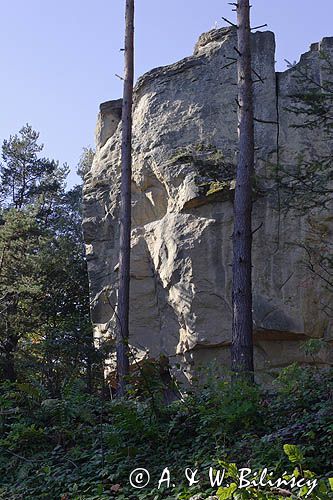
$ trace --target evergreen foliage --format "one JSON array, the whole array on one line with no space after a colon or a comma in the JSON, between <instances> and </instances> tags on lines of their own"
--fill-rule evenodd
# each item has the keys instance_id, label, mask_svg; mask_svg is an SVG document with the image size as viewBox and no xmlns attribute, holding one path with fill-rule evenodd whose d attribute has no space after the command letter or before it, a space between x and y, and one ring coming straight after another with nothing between
<instances>
[{"instance_id":1,"label":"evergreen foliage","mask_svg":"<svg viewBox=\"0 0 333 500\"><path fill-rule=\"evenodd\" d=\"M41 156L43 146L38 143L39 134L26 124L17 134L4 141L2 148L2 162L0 168L0 190L2 197L0 212L1 219L0 232L0 374L2 379L15 382L37 381L44 384L53 396L58 395L63 382L78 374L86 378L86 383L91 391L91 368L95 356L92 339L92 330L89 318L89 295L81 227L81 187L77 186L68 191L64 190L68 168Z\"/></svg>"},{"instance_id":2,"label":"evergreen foliage","mask_svg":"<svg viewBox=\"0 0 333 500\"><path fill-rule=\"evenodd\" d=\"M268 391L241 379L230 382L229 374L217 376L213 366L199 374L190 388L183 388L181 399L165 404L165 387L161 382L159 366L151 360L146 371L141 369L129 376L127 398L114 400L102 377L103 354L94 350L89 312L89 294L81 226L81 185L66 191L65 184L68 167L43 157L38 134L28 124L3 144L0 176L0 500L91 500L117 498L121 500L142 499L197 500L201 499L272 500L303 498L322 500L333 498L332 441L333 370L301 367L295 364L282 370ZM318 479L319 484L307 498L307 488L288 490L251 486L242 490L237 489L240 467L249 467L254 471L262 471L267 467L277 477L295 476ZM130 472L139 466L150 471L151 480L147 488L135 490L129 483ZM226 482L212 487L208 479L210 467L226 470ZM303 347L310 363L314 354L322 348L322 340L312 340ZM331 260L315 262L311 252L309 262L315 272L331 269ZM186 467L199 470L199 483L189 486L184 472ZM164 467L168 467L172 475L171 487L157 487ZM91 163L92 153L85 149L80 162L83 172ZM320 258L332 258L327 249Z\"/></svg>"},{"instance_id":3,"label":"evergreen foliage","mask_svg":"<svg viewBox=\"0 0 333 500\"><path fill-rule=\"evenodd\" d=\"M310 157L304 152L300 152L296 158L292 158L289 165L279 164L276 171L278 184L279 183L285 209L292 209L300 212L318 210L329 210L333 197L332 183L333 177L333 153L328 147L326 153L316 154L312 151ZM292 94L291 106L287 110L294 122L292 127L304 130L316 130L323 145L331 143L333 136L333 63L326 52L320 51L320 58L323 71L326 76L325 81L318 81L318 77L313 75L310 69L301 70L296 68L296 77L302 88L307 88L307 92Z\"/></svg>"}]
</instances>

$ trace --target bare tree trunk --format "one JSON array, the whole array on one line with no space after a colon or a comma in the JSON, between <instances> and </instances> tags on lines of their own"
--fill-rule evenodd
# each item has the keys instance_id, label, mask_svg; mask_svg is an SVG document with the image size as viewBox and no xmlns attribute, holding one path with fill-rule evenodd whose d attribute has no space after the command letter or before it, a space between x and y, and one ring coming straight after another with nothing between
<instances>
[{"instance_id":1,"label":"bare tree trunk","mask_svg":"<svg viewBox=\"0 0 333 500\"><path fill-rule=\"evenodd\" d=\"M3 379L10 382L15 382L17 378L17 373L16 375L14 356L14 350L9 350L7 351L6 351L3 357Z\"/></svg>"},{"instance_id":2,"label":"bare tree trunk","mask_svg":"<svg viewBox=\"0 0 333 500\"><path fill-rule=\"evenodd\" d=\"M86 371L86 386L88 394L93 394L94 390L94 379L93 374L94 376L93 367L94 361L96 361L96 357L94 356L95 352L93 335L91 331L91 335L88 340L87 347L86 364L87 362Z\"/></svg>"},{"instance_id":3,"label":"bare tree trunk","mask_svg":"<svg viewBox=\"0 0 333 500\"><path fill-rule=\"evenodd\" d=\"M120 225L119 275L118 316L117 341L116 353L117 355L117 394L122 397L125 393L126 377L129 372L129 350L128 346L129 332L129 297L130 275L130 250L131 228L131 197L132 121L133 82L134 74L134 0L126 0L125 29L125 61L124 84L122 112L121 184Z\"/></svg>"},{"instance_id":4,"label":"bare tree trunk","mask_svg":"<svg viewBox=\"0 0 333 500\"><path fill-rule=\"evenodd\" d=\"M238 126L239 140L239 155L237 169L234 208L233 255L233 285L232 296L233 312L231 358L231 365L232 371L237 373L244 372L249 380L253 381L253 332L252 309L252 282L251 277L252 265L251 258L252 236L251 216L252 208L252 181L254 170L254 136L251 57L250 34L250 11L249 0L237 0L237 22L238 44L238 84L239 122Z\"/></svg>"},{"instance_id":5,"label":"bare tree trunk","mask_svg":"<svg viewBox=\"0 0 333 500\"><path fill-rule=\"evenodd\" d=\"M15 382L17 378L15 363L15 354L18 348L19 337L13 333L9 333L7 330L5 342L3 342L1 357L1 364L2 372L3 379L11 382Z\"/></svg>"}]
</instances>

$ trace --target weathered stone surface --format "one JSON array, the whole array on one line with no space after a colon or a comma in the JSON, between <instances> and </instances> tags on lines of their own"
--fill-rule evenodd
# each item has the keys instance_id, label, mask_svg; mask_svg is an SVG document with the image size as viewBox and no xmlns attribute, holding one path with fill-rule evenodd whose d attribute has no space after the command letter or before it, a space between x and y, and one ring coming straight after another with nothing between
<instances>
[{"instance_id":1,"label":"weathered stone surface","mask_svg":"<svg viewBox=\"0 0 333 500\"><path fill-rule=\"evenodd\" d=\"M234 170L237 156L236 69L230 58L235 56L236 31L225 28L203 34L196 45L194 55L170 66L155 69L140 78L135 89L133 158L133 212L130 333L132 345L155 356L162 352L181 362L185 371L215 358L228 366L231 329L232 202ZM290 95L299 90L294 68L276 75L274 68L274 35L268 32L252 34L253 65L262 80L254 84L255 115L258 120L255 127L257 184L254 194L254 229L253 266L256 369L264 373L294 361L308 362L300 344L310 337L326 339L328 348L317 354L316 361L323 365L333 362L331 344L333 327L321 304L329 303L330 297L323 281L307 268L305 251L298 245L310 235L309 214L283 213L278 206L274 181L263 180L280 153L280 161L293 168L297 152L325 151L333 145L324 143L317 132L291 128L293 116L284 109L290 104ZM85 220L83 225L86 242L92 304L92 314L96 335L112 335L115 320L114 309L116 303L119 225L118 221L120 170L120 100L102 104L96 131L97 149L93 167L86 179L84 191ZM320 81L324 76L323 63L319 56L319 45L301 57L299 65L310 66L313 77ZM330 53L333 49L333 38L325 38L320 45ZM332 220L324 222L328 236L332 242ZM318 224L323 222L318 214Z\"/></svg>"}]
</instances>

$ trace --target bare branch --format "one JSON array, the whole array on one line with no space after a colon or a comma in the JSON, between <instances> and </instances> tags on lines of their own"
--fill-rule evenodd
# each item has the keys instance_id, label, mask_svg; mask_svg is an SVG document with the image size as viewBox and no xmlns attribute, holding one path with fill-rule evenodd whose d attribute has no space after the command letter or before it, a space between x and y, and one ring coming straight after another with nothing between
<instances>
[{"instance_id":1,"label":"bare branch","mask_svg":"<svg viewBox=\"0 0 333 500\"><path fill-rule=\"evenodd\" d=\"M237 52L239 56L242 56L241 52L240 52L236 46L233 47L236 52Z\"/></svg>"},{"instance_id":2,"label":"bare branch","mask_svg":"<svg viewBox=\"0 0 333 500\"><path fill-rule=\"evenodd\" d=\"M255 30L258 29L269 26L266 24L262 24L264 25L261 25L251 28L251 30Z\"/></svg>"},{"instance_id":3,"label":"bare branch","mask_svg":"<svg viewBox=\"0 0 333 500\"><path fill-rule=\"evenodd\" d=\"M261 81L261 83L264 83L264 79L252 68L252 72L258 77L259 81Z\"/></svg>"},{"instance_id":4,"label":"bare branch","mask_svg":"<svg viewBox=\"0 0 333 500\"><path fill-rule=\"evenodd\" d=\"M236 28L237 28L237 25L226 18L224 17L222 17L223 20L232 26Z\"/></svg>"},{"instance_id":5,"label":"bare branch","mask_svg":"<svg viewBox=\"0 0 333 500\"><path fill-rule=\"evenodd\" d=\"M278 122L274 121L259 119L255 117L252 119L256 122L267 124L271 124L278 125Z\"/></svg>"},{"instance_id":6,"label":"bare branch","mask_svg":"<svg viewBox=\"0 0 333 500\"><path fill-rule=\"evenodd\" d=\"M233 61L223 66L221 69L223 69L227 68L232 65L236 63L237 63L237 61Z\"/></svg>"},{"instance_id":7,"label":"bare branch","mask_svg":"<svg viewBox=\"0 0 333 500\"><path fill-rule=\"evenodd\" d=\"M252 231L252 235L253 235L263 226L263 222L261 222L259 226L255 229Z\"/></svg>"}]
</instances>

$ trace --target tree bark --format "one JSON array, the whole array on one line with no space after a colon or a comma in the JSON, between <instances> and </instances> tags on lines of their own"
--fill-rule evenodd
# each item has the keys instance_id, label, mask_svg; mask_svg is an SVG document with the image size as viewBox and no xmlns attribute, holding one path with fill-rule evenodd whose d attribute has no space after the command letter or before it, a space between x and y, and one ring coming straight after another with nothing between
<instances>
[{"instance_id":1,"label":"tree bark","mask_svg":"<svg viewBox=\"0 0 333 500\"><path fill-rule=\"evenodd\" d=\"M4 380L11 382L15 382L17 378L15 363L15 354L18 348L18 344L19 340L18 336L13 333L9 333L7 330L6 335L6 339L1 350L2 352L2 375Z\"/></svg>"},{"instance_id":2,"label":"tree bark","mask_svg":"<svg viewBox=\"0 0 333 500\"><path fill-rule=\"evenodd\" d=\"M233 312L232 331L231 364L232 371L236 373L243 373L249 380L253 382L253 331L252 308L252 282L251 278L252 264L251 258L252 238L251 218L252 214L252 182L254 170L254 131L251 58L250 33L250 11L249 0L238 0L237 5L238 64L238 101L239 107L238 116L239 154L237 168L234 207L233 256L233 281L232 300Z\"/></svg>"},{"instance_id":3,"label":"tree bark","mask_svg":"<svg viewBox=\"0 0 333 500\"><path fill-rule=\"evenodd\" d=\"M17 377L16 371L15 368L14 353L10 351L11 352L6 352L3 361L3 379L12 383L16 381Z\"/></svg>"},{"instance_id":4,"label":"tree bark","mask_svg":"<svg viewBox=\"0 0 333 500\"><path fill-rule=\"evenodd\" d=\"M126 379L129 372L129 349L128 345L129 335L129 300L130 278L130 251L131 229L131 180L132 174L131 170L132 150L132 112L133 90L134 68L134 0L126 0L125 27L125 64L123 98L122 111L122 134L121 157L121 191L120 214L120 239L119 262L119 281L118 304L118 321L116 349L117 363L117 394L122 397L125 393Z\"/></svg>"}]
</instances>

